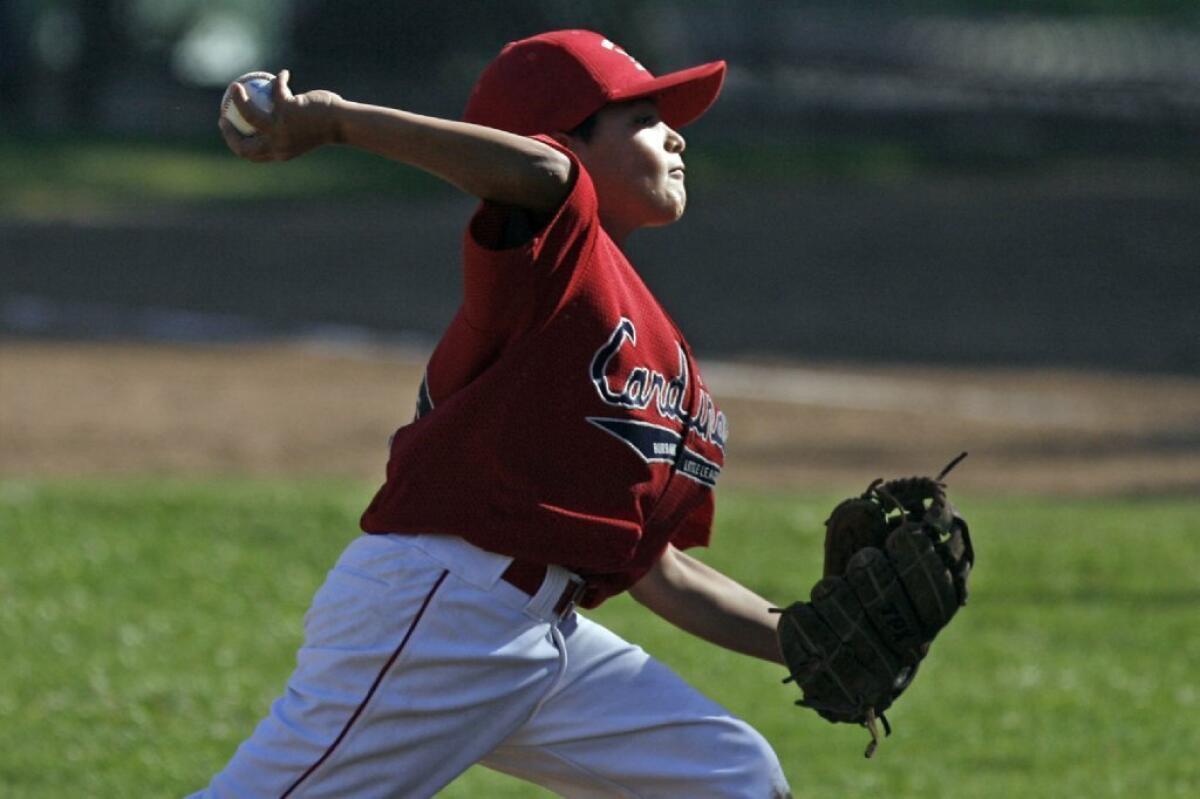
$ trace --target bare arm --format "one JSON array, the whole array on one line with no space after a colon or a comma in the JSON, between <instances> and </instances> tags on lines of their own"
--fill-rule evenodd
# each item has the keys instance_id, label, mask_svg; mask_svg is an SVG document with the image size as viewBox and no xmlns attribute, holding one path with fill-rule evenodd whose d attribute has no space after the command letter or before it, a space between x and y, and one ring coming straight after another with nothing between
<instances>
[{"instance_id":1,"label":"bare arm","mask_svg":"<svg viewBox=\"0 0 1200 799\"><path fill-rule=\"evenodd\" d=\"M522 208L541 215L556 211L569 190L570 161L564 154L539 141L483 126L419 115L404 111L347 101L332 92L317 90L294 96L288 87L289 73L284 69L273 84L273 109L269 115L252 104L240 84L234 87L233 100L243 117L259 131L255 136L243 137L223 118L218 123L227 144L236 155L257 162L288 160L325 144L342 143L422 169L479 198Z\"/></svg>"},{"instance_id":2,"label":"bare arm","mask_svg":"<svg viewBox=\"0 0 1200 799\"><path fill-rule=\"evenodd\" d=\"M653 569L629 590L634 599L668 621L684 630L719 646L779 664L783 663L775 630L778 617L768 611L772 604L729 577L670 545Z\"/></svg>"}]
</instances>

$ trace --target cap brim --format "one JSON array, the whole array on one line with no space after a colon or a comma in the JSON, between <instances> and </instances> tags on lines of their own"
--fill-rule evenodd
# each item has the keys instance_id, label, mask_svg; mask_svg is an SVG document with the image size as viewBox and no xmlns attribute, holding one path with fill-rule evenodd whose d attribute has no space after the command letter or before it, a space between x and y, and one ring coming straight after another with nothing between
<instances>
[{"instance_id":1,"label":"cap brim","mask_svg":"<svg viewBox=\"0 0 1200 799\"><path fill-rule=\"evenodd\" d=\"M726 61L716 61L668 74L614 93L609 101L620 102L652 97L656 99L660 116L671 127L680 128L694 121L706 112L719 95L726 73Z\"/></svg>"}]
</instances>

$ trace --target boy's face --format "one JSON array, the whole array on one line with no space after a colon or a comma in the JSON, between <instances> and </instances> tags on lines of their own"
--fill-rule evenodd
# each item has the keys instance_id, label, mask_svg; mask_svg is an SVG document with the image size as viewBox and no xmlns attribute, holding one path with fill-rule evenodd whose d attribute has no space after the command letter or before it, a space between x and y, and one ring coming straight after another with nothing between
<instances>
[{"instance_id":1,"label":"boy's face","mask_svg":"<svg viewBox=\"0 0 1200 799\"><path fill-rule=\"evenodd\" d=\"M593 133L588 140L568 136L566 143L579 158L593 180L599 199L601 219L606 229L618 241L637 228L669 224L680 218L686 206L686 192L682 154L686 145L682 136L660 119L655 103L650 99L608 105L598 112Z\"/></svg>"}]
</instances>

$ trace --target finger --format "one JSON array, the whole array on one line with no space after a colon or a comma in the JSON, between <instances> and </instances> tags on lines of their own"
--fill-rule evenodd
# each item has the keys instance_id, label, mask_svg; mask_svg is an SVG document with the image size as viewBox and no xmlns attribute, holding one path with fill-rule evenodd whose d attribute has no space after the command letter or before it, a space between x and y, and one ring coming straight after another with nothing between
<instances>
[{"instance_id":1,"label":"finger","mask_svg":"<svg viewBox=\"0 0 1200 799\"><path fill-rule=\"evenodd\" d=\"M244 136L226 119L222 118L218 124L225 142L229 148L235 155L248 160L259 162L271 159L270 149L267 141L264 137L256 135Z\"/></svg>"},{"instance_id":2,"label":"finger","mask_svg":"<svg viewBox=\"0 0 1200 799\"><path fill-rule=\"evenodd\" d=\"M222 137L229 149L236 155L244 158L248 157L248 153L254 150L252 142L257 141L261 142L262 138L258 136L245 136L227 118L223 117L218 122Z\"/></svg>"},{"instance_id":3,"label":"finger","mask_svg":"<svg viewBox=\"0 0 1200 799\"><path fill-rule=\"evenodd\" d=\"M268 130L271 126L271 119L270 115L251 102L245 86L240 83L234 83L231 98L235 106L244 119L258 131Z\"/></svg>"},{"instance_id":4,"label":"finger","mask_svg":"<svg viewBox=\"0 0 1200 799\"><path fill-rule=\"evenodd\" d=\"M278 75L274 83L273 99L276 105L291 100L294 96L289 87L290 76L290 70L284 68Z\"/></svg>"},{"instance_id":5,"label":"finger","mask_svg":"<svg viewBox=\"0 0 1200 799\"><path fill-rule=\"evenodd\" d=\"M240 155L240 141L243 137L234 127L230 121L222 115L218 121L218 126L223 139L230 150L236 155Z\"/></svg>"},{"instance_id":6,"label":"finger","mask_svg":"<svg viewBox=\"0 0 1200 799\"><path fill-rule=\"evenodd\" d=\"M243 137L241 150L239 154L243 157L256 162L261 162L275 160L273 152L267 139L261 136Z\"/></svg>"}]
</instances>

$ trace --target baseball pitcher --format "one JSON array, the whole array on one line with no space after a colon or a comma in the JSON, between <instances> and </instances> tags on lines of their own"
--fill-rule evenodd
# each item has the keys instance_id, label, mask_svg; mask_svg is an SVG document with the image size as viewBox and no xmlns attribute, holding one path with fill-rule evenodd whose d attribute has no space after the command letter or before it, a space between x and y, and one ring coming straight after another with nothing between
<instances>
[{"instance_id":1,"label":"baseball pitcher","mask_svg":"<svg viewBox=\"0 0 1200 799\"><path fill-rule=\"evenodd\" d=\"M727 69L720 61L657 77L618 45L593 31L566 29L507 44L479 77L460 121L353 102L326 90L293 94L286 70L275 79L267 112L234 85L232 102L255 131L246 137L222 118L221 131L233 153L255 162L285 161L323 145L348 145L428 171L480 199L462 241L463 301L428 362L412 421L394 432L383 485L361 517L363 534L348 546L311 602L295 671L263 720L199 797L428 797L476 762L571 797L785 797L790 793L777 757L763 737L647 654L579 613L625 591L651 611L711 643L788 667L815 701L841 698L817 689L845 672L836 641L892 646L863 622L855 631L823 621L829 602L799 603L779 618L770 602L684 552L708 544L729 427L682 332L640 278L624 251L630 233L680 220L687 201L684 128L716 100ZM894 531L925 528L884 521L883 538L863 545L884 558L854 572L883 575L891 562L878 546ZM873 704L837 718L865 724ZM957 516L932 512L944 531ZM923 638L902 657L917 658Z\"/></svg>"}]
</instances>

